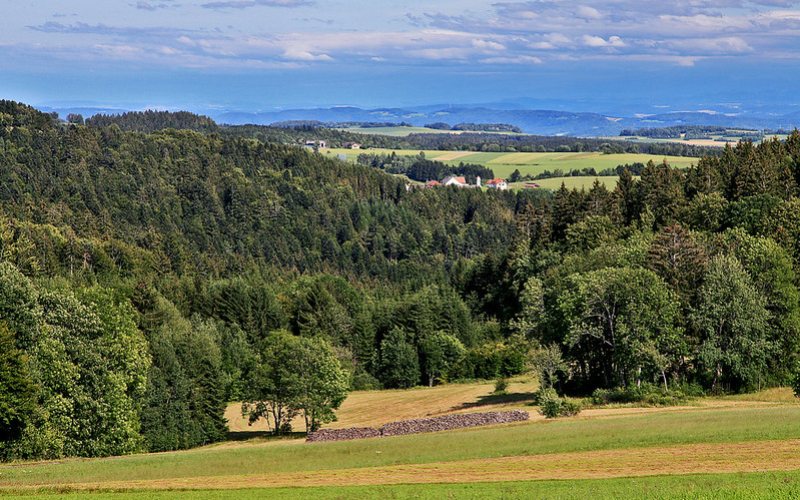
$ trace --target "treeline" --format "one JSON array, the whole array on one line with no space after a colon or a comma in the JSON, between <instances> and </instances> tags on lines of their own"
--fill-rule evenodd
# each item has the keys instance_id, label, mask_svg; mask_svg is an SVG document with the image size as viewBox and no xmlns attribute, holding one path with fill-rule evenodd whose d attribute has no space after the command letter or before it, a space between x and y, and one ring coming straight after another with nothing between
<instances>
[{"instance_id":1,"label":"treeline","mask_svg":"<svg viewBox=\"0 0 800 500\"><path fill-rule=\"evenodd\" d=\"M545 170L535 175L528 174L523 176L518 168L513 172L509 178L509 182L514 182L554 178L584 176L597 176L602 177L619 176L626 172L634 176L640 176L645 169L646 165L640 162L636 162L632 164L624 164L616 167L599 170L593 167L587 167L580 169L573 169L566 172L563 169Z\"/></svg>"},{"instance_id":2,"label":"treeline","mask_svg":"<svg viewBox=\"0 0 800 500\"><path fill-rule=\"evenodd\" d=\"M566 363L560 378L565 388L586 393L598 388L635 387L642 383L660 384L666 392L694 384L707 391L741 391L790 382L797 376L800 335L800 307L796 269L800 261L798 193L800 170L800 135L795 131L785 143L774 140L755 147L751 142L725 149L722 156L702 159L697 166L684 171L648 163L638 181L625 171L613 193L598 183L588 192L561 190L555 194L550 210L533 209L518 221L526 233L505 262L519 280L502 286L518 286L521 309L508 323L540 344L558 346Z\"/></svg>"},{"instance_id":3,"label":"treeline","mask_svg":"<svg viewBox=\"0 0 800 500\"><path fill-rule=\"evenodd\" d=\"M406 192L404 182L373 169L325 159L297 148L189 131L123 132L115 124L103 128L61 124L26 107L5 105L7 126L0 128L0 329L0 381L5 389L0 396L0 452L4 458L54 458L73 455L92 456L186 448L226 438L225 403L234 400L259 400L267 392L253 393L271 375L260 370L274 351L266 347L282 330L330 346L351 388L401 387L462 377L493 377L521 371L520 346L509 341L499 324L473 316L448 276L467 274L474 256L505 251L516 229L510 222L520 197L506 193L484 194L472 189L445 193ZM307 394L292 401L291 411L308 410L311 426L331 417Z\"/></svg>"},{"instance_id":4,"label":"treeline","mask_svg":"<svg viewBox=\"0 0 800 500\"><path fill-rule=\"evenodd\" d=\"M663 156L680 156L699 157L719 154L719 148L711 148L679 143L632 143L628 141L617 141L595 138L558 137L525 135L475 133L464 133L462 134L413 134L401 139L411 146L403 149L445 150L495 152L600 152L609 154L614 153L639 153Z\"/></svg>"},{"instance_id":5,"label":"treeline","mask_svg":"<svg viewBox=\"0 0 800 500\"><path fill-rule=\"evenodd\" d=\"M100 128L109 126L113 124L117 125L121 130L148 133L167 129L190 130L205 132L213 132L218 130L218 126L211 118L184 111L174 112L147 110L142 112L128 112L116 115L97 114L85 120L87 126Z\"/></svg>"},{"instance_id":6,"label":"treeline","mask_svg":"<svg viewBox=\"0 0 800 500\"><path fill-rule=\"evenodd\" d=\"M450 124L443 122L437 122L428 124L423 127L438 130L464 131L485 132L501 132L522 133L522 129L514 125L498 123L485 123L481 124L477 123L461 123L451 126Z\"/></svg>"},{"instance_id":7,"label":"treeline","mask_svg":"<svg viewBox=\"0 0 800 500\"><path fill-rule=\"evenodd\" d=\"M729 129L728 127L716 126L684 125L679 126L631 129L625 129L620 132L619 136L625 136L644 137L662 139L679 139L685 134L693 136L704 136L725 134Z\"/></svg>"},{"instance_id":8,"label":"treeline","mask_svg":"<svg viewBox=\"0 0 800 500\"><path fill-rule=\"evenodd\" d=\"M330 160L298 148L219 133L167 130L152 133L124 132L115 123L104 128L62 124L25 106L0 102L5 127L0 127L0 380L0 450L4 458L50 458L186 448L226 438L224 409L228 401L247 401L253 416L272 415L272 423L286 430L286 412L305 415L311 428L330 420L342 394L342 380L351 388L407 387L466 378L494 378L519 374L533 362L542 372L543 386L578 394L611 388L614 393L652 385L664 393L743 391L790 382L797 377L800 354L800 243L800 134L757 145L745 142L684 170L649 162L638 180L625 168L614 191L597 182L590 190L504 192L448 189L406 191L404 181L373 168Z\"/></svg>"},{"instance_id":9,"label":"treeline","mask_svg":"<svg viewBox=\"0 0 800 500\"><path fill-rule=\"evenodd\" d=\"M603 139L468 132L460 134L413 134L403 137L356 133L339 130L317 122L287 122L270 126L252 125L230 126L218 126L208 118L188 113L173 113L148 111L127 113L123 115L100 115L87 120L88 125L105 126L115 123L123 131L150 132L167 128L186 129L207 132L217 131L225 136L244 138L254 138L264 142L288 144L302 144L311 140L325 140L329 147L342 147L346 144L356 142L368 148L502 152L592 152L615 153L639 153L663 156L687 156L692 157L711 156L719 154L719 148L705 147L679 143L635 143Z\"/></svg>"},{"instance_id":10,"label":"treeline","mask_svg":"<svg viewBox=\"0 0 800 500\"><path fill-rule=\"evenodd\" d=\"M424 153L414 156L398 155L394 152L387 154L371 154L365 153L358 155L357 164L379 169L392 174L402 174L415 181L424 182L432 180L440 180L449 175L464 176L468 183L475 184L477 178L488 180L494 178L494 173L490 168L481 165L460 163L456 165L449 165L442 162L426 159Z\"/></svg>"}]
</instances>

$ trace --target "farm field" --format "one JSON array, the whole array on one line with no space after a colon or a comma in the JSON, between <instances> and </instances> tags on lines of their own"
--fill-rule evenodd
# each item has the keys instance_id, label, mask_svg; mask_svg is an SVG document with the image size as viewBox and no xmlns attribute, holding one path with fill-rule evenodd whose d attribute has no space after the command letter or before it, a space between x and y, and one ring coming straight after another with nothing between
<instances>
[{"instance_id":1,"label":"farm field","mask_svg":"<svg viewBox=\"0 0 800 500\"><path fill-rule=\"evenodd\" d=\"M563 183L569 189L590 189L596 180L602 183L608 189L613 190L618 182L619 176L569 176L565 177L557 177L530 181L537 184L544 189L556 190L560 188ZM524 189L527 182L509 184L511 189Z\"/></svg>"},{"instance_id":2,"label":"farm field","mask_svg":"<svg viewBox=\"0 0 800 500\"><path fill-rule=\"evenodd\" d=\"M625 164L646 163L651 160L660 162L666 159L673 166L684 168L697 162L697 158L638 154L604 154L595 152L581 153L496 153L461 151L443 151L430 150L422 151L428 159L441 161L445 163L456 165L461 162L485 165L493 170L497 177L507 178L517 169L523 174L537 175L547 170L551 171L561 170L567 173L571 170L593 168L599 171ZM413 156L418 155L420 151L408 150L371 149L367 150L325 149L320 152L327 156L336 157L343 154L349 161L355 161L359 154L390 154L394 152L399 155Z\"/></svg>"},{"instance_id":3,"label":"farm field","mask_svg":"<svg viewBox=\"0 0 800 500\"><path fill-rule=\"evenodd\" d=\"M728 135L712 135L708 138L696 139L672 138L667 139L661 138L655 138L640 136L616 136L604 137L605 139L618 141L622 140L634 143L677 143L695 146L724 148L727 144L735 146L744 136ZM785 140L787 135L771 135L764 138L765 141L774 138L781 140Z\"/></svg>"},{"instance_id":4,"label":"farm field","mask_svg":"<svg viewBox=\"0 0 800 500\"><path fill-rule=\"evenodd\" d=\"M525 404L532 400L538 384L525 378L518 378L510 381L507 395L493 395L494 383L488 382L444 385L431 388L419 388L412 390L391 390L359 391L351 393L337 412L338 421L327 425L326 428L340 428L370 426L377 427L392 421L438 416L453 413L505 410L510 409L526 409ZM268 431L267 425L262 421L252 426L248 425L247 419L242 417L239 403L229 405L226 414L231 432ZM304 425L302 419L298 419L294 427L303 431ZM376 408L391 408L391 411L375 411Z\"/></svg>"},{"instance_id":5,"label":"farm field","mask_svg":"<svg viewBox=\"0 0 800 500\"><path fill-rule=\"evenodd\" d=\"M187 451L98 459L73 459L51 462L0 465L0 492L28 498L46 498L50 492L73 492L87 498L230 498L255 497L286 498L440 498L447 495L470 498L520 498L533 496L553 498L641 498L643 491L661 499L677 496L717 496L722 492L735 498L795 497L800 491L800 407L789 389L774 389L752 395L702 399L689 406L660 408L623 407L587 409L577 417L546 421L526 404L535 385L520 378L513 383L505 399L491 400L492 384L456 384L429 389L354 393L348 407L342 407L340 426L369 425L426 413L518 407L533 413L530 422L446 432L344 442L307 444L301 440L274 440L259 438L241 442L230 442Z\"/></svg>"},{"instance_id":6,"label":"farm field","mask_svg":"<svg viewBox=\"0 0 800 500\"><path fill-rule=\"evenodd\" d=\"M461 134L466 132L458 131L434 129L425 127L406 127L396 126L394 127L373 127L369 128L363 127L355 127L343 128L337 129L344 131L353 133L381 135L399 137L404 137L413 134L441 134L445 133L454 134ZM494 132L488 131L480 133L511 135L520 135L513 132Z\"/></svg>"}]
</instances>

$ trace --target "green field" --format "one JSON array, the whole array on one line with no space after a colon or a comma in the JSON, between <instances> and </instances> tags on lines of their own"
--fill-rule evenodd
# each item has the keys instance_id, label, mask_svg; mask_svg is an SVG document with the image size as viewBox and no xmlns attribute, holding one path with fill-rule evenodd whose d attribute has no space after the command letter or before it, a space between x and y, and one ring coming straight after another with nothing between
<instances>
[{"instance_id":1,"label":"green field","mask_svg":"<svg viewBox=\"0 0 800 500\"><path fill-rule=\"evenodd\" d=\"M800 471L779 472L718 474L565 481L528 481L497 483L440 484L336 487L282 488L257 489L129 492L108 493L40 494L18 497L29 499L46 499L78 497L93 500L120 499L161 499L184 498L199 500L257 498L284 499L304 498L331 499L373 498L438 500L444 498L475 499L512 499L551 498L583 500L588 498L611 499L664 499L687 498L752 499L794 499L800 497Z\"/></svg>"},{"instance_id":2,"label":"green field","mask_svg":"<svg viewBox=\"0 0 800 500\"><path fill-rule=\"evenodd\" d=\"M381 135L399 137L404 137L413 134L441 134L445 133L454 134L466 133L462 131L457 131L434 129L423 127L406 127L396 126L394 127L375 127L371 128L363 127L355 127L343 128L337 129L344 131L354 133L374 135ZM480 132L480 133L510 135L520 135L513 132L488 132Z\"/></svg>"},{"instance_id":3,"label":"green field","mask_svg":"<svg viewBox=\"0 0 800 500\"><path fill-rule=\"evenodd\" d=\"M596 180L605 185L607 189L614 190L618 181L618 176L599 176L595 177L589 176L568 176L566 177L558 177L543 179L532 181L544 189L556 190L560 188L562 183L569 189L590 189ZM527 182L513 183L510 186L511 189L524 189Z\"/></svg>"},{"instance_id":4,"label":"green field","mask_svg":"<svg viewBox=\"0 0 800 500\"><path fill-rule=\"evenodd\" d=\"M546 170L553 171L559 169L565 172L587 168L594 168L598 171L616 167L623 164L646 163L651 160L658 162L666 160L675 167L685 168L697 162L697 158L649 155L645 154L604 154L596 152L584 153L500 153L448 151L427 150L423 152L428 159L437 160L449 164L456 165L462 162L484 165L492 169L497 177L508 178L516 168L523 174L538 175ZM371 149L367 150L332 149L323 149L322 154L334 157L345 155L348 160L355 161L359 154L389 154L393 152L399 155L412 156L417 155L421 151L409 150Z\"/></svg>"},{"instance_id":5,"label":"green field","mask_svg":"<svg viewBox=\"0 0 800 500\"><path fill-rule=\"evenodd\" d=\"M77 459L32 463L21 462L0 466L0 493L31 498L46 498L52 492L69 492L88 498L229 498L258 497L283 498L531 498L640 498L709 497L752 498L797 497L800 489L800 407L789 389L777 389L747 396L697 400L692 406L660 408L588 408L577 417L551 421L541 418L533 409L530 422L438 433L334 443L307 444L297 439L276 441L259 437L241 442L230 442L187 451L98 459ZM383 420L413 415L415 402L425 401L418 413L436 414L487 401L492 384L453 385L429 389L356 393L350 407L341 414L343 426L373 424ZM520 380L505 398L491 404L524 407L532 386Z\"/></svg>"}]
</instances>

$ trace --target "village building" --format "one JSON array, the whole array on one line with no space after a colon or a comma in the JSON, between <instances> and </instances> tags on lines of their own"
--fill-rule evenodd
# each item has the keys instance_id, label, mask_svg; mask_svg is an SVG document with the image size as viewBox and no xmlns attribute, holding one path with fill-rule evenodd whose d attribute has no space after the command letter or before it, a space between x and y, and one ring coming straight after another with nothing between
<instances>
[{"instance_id":1,"label":"village building","mask_svg":"<svg viewBox=\"0 0 800 500\"><path fill-rule=\"evenodd\" d=\"M441 182L441 185L446 186L467 187L468 185L465 177L461 176L451 176L453 175L445 177Z\"/></svg>"},{"instance_id":2,"label":"village building","mask_svg":"<svg viewBox=\"0 0 800 500\"><path fill-rule=\"evenodd\" d=\"M304 148L312 150L323 149L327 148L327 142L323 140L306 140L304 144Z\"/></svg>"},{"instance_id":3,"label":"village building","mask_svg":"<svg viewBox=\"0 0 800 500\"><path fill-rule=\"evenodd\" d=\"M486 187L491 189L504 190L508 190L508 184L506 180L500 178L496 178L486 182Z\"/></svg>"}]
</instances>

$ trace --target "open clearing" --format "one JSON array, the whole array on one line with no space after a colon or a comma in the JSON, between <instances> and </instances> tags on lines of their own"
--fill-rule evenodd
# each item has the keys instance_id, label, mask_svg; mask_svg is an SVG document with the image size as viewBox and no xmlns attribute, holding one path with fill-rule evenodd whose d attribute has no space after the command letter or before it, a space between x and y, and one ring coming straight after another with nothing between
<instances>
[{"instance_id":1,"label":"open clearing","mask_svg":"<svg viewBox=\"0 0 800 500\"><path fill-rule=\"evenodd\" d=\"M597 180L608 189L612 190L616 187L619 177L617 176L567 176L565 177L556 177L531 181L515 183L510 184L510 189L525 189L525 185L531 182L538 184L541 189L559 190L563 182L567 189L584 189L589 190Z\"/></svg>"},{"instance_id":2,"label":"open clearing","mask_svg":"<svg viewBox=\"0 0 800 500\"><path fill-rule=\"evenodd\" d=\"M353 133L381 135L399 137L404 137L413 134L462 134L467 132L463 131L459 131L435 129L424 127L409 127L396 126L392 127L360 127L340 128L340 130ZM487 131L478 133L492 134L513 135L521 135L514 132L504 132ZM475 133L474 130L469 133Z\"/></svg>"},{"instance_id":3,"label":"open clearing","mask_svg":"<svg viewBox=\"0 0 800 500\"><path fill-rule=\"evenodd\" d=\"M491 427L355 441L308 444L300 440L255 439L225 443L187 451L98 459L72 459L53 462L19 463L0 466L0 493L43 495L50 491L99 492L96 498L115 498L124 494L152 498L168 498L191 491L190 498L233 498L233 494L290 498L345 498L356 496L402 498L435 498L455 492L467 498L546 496L557 498L613 497L634 498L643 486L662 493L713 495L718 489L731 487L750 496L756 491L777 492L789 499L800 487L800 405L787 389L772 389L753 395L701 399L689 406L660 408L615 407L589 408L575 418L544 420L528 404L536 385L524 379L514 380L507 395L494 396L491 383L458 384L401 391L370 391L353 393L341 410L339 426L375 425L402 418L513 407L531 410L532 421Z\"/></svg>"},{"instance_id":4,"label":"open clearing","mask_svg":"<svg viewBox=\"0 0 800 500\"><path fill-rule=\"evenodd\" d=\"M640 154L604 154L596 152L582 153L497 153L458 151L369 149L365 150L335 149L322 149L321 154L333 157L343 155L352 162L361 154L395 154L405 156L414 156L422 152L426 158L454 165L462 162L483 165L491 168L497 177L508 178L517 169L524 175L537 175L547 171L561 170L565 173L586 168L593 168L599 171L615 168L620 165L637 163L660 162L664 160L676 167L685 168L697 162L697 158Z\"/></svg>"},{"instance_id":5,"label":"open clearing","mask_svg":"<svg viewBox=\"0 0 800 500\"><path fill-rule=\"evenodd\" d=\"M537 384L524 378L511 380L507 395L493 395L494 384L487 382L445 385L431 388L419 388L412 390L359 391L351 393L337 412L338 421L327 425L326 428L367 427L377 427L392 421L439 416L452 413L495 411L501 409L532 409L523 405L533 400ZM231 432L264 431L268 429L267 425L262 421L252 426L248 425L247 419L241 416L241 408L239 404L230 404L226 413ZM298 420L294 428L302 430L304 423Z\"/></svg>"}]
</instances>

